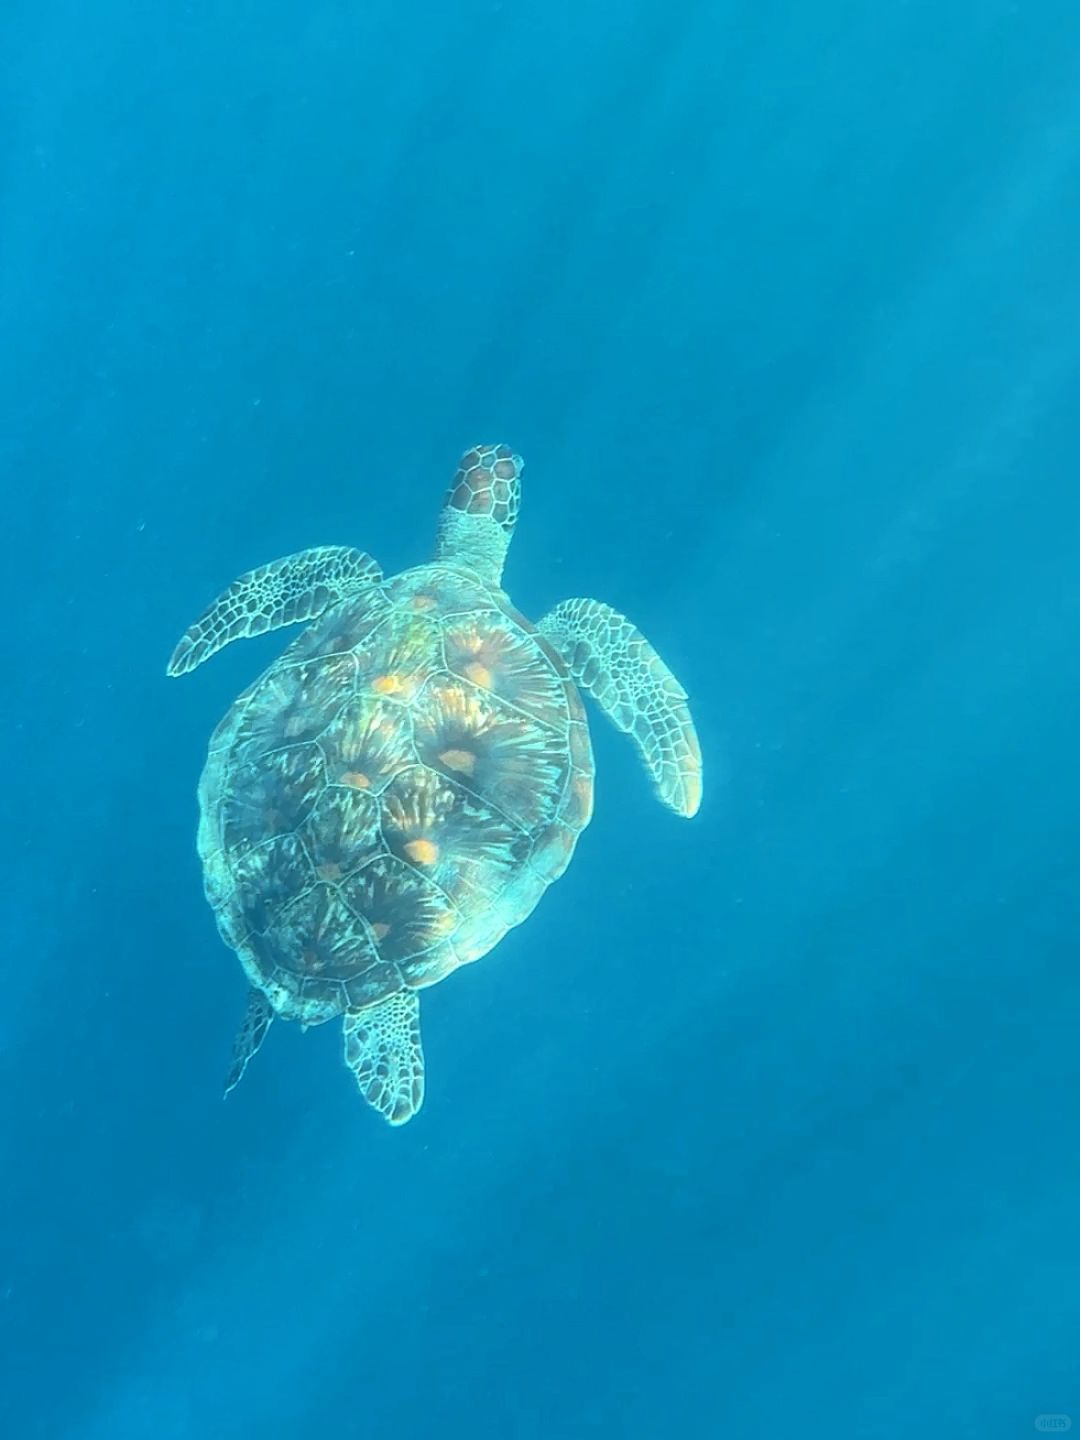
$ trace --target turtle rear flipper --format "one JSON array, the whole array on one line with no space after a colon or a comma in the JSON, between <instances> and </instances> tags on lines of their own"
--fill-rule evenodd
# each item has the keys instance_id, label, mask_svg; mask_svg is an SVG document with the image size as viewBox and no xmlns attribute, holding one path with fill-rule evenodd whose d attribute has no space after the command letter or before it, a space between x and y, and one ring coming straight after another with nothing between
<instances>
[{"instance_id":1,"label":"turtle rear flipper","mask_svg":"<svg viewBox=\"0 0 1080 1440\"><path fill-rule=\"evenodd\" d=\"M378 1003L344 1016L345 1062L353 1072L364 1098L394 1126L404 1124L418 1112L423 1102L424 1086L424 1063L420 1031L419 998L415 990L400 990Z\"/></svg>"},{"instance_id":2,"label":"turtle rear flipper","mask_svg":"<svg viewBox=\"0 0 1080 1440\"><path fill-rule=\"evenodd\" d=\"M246 1012L234 1042L232 1062L225 1086L224 1095L228 1095L240 1081L251 1059L259 1049L274 1017L273 1009L263 992L253 987L249 993Z\"/></svg>"},{"instance_id":3,"label":"turtle rear flipper","mask_svg":"<svg viewBox=\"0 0 1080 1440\"><path fill-rule=\"evenodd\" d=\"M697 813L702 796L701 752L684 690L640 631L624 616L601 602L588 599L572 599L561 602L539 622L538 631L558 650L578 686L592 697L618 729L630 734L654 782L660 800L686 818Z\"/></svg>"},{"instance_id":4,"label":"turtle rear flipper","mask_svg":"<svg viewBox=\"0 0 1080 1440\"><path fill-rule=\"evenodd\" d=\"M187 630L172 654L166 672L171 676L185 675L235 639L253 637L283 626L316 618L331 606L382 580L381 568L368 554L350 547L328 546L309 549L280 559L239 576Z\"/></svg>"}]
</instances>

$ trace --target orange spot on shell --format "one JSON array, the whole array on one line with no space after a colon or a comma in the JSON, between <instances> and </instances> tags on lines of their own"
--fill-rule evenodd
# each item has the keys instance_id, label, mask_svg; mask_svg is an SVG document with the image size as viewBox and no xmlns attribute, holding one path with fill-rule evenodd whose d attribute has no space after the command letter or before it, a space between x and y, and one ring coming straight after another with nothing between
<instances>
[{"instance_id":1,"label":"orange spot on shell","mask_svg":"<svg viewBox=\"0 0 1080 1440\"><path fill-rule=\"evenodd\" d=\"M426 594L419 594L413 597L412 604L416 610L429 610L435 607L436 602L433 596Z\"/></svg>"},{"instance_id":2,"label":"orange spot on shell","mask_svg":"<svg viewBox=\"0 0 1080 1440\"><path fill-rule=\"evenodd\" d=\"M384 922L373 922L371 928L376 940L380 941L386 937L390 932L391 926Z\"/></svg>"},{"instance_id":3,"label":"orange spot on shell","mask_svg":"<svg viewBox=\"0 0 1080 1440\"><path fill-rule=\"evenodd\" d=\"M372 688L376 693L390 695L399 693L405 687L401 676L396 674L379 675L372 681Z\"/></svg>"},{"instance_id":4,"label":"orange spot on shell","mask_svg":"<svg viewBox=\"0 0 1080 1440\"><path fill-rule=\"evenodd\" d=\"M432 865L438 860L439 848L436 843L427 838L417 838L407 843L404 847L405 854L416 863L426 865Z\"/></svg>"},{"instance_id":5,"label":"orange spot on shell","mask_svg":"<svg viewBox=\"0 0 1080 1440\"><path fill-rule=\"evenodd\" d=\"M340 778L340 783L358 789L365 789L370 788L371 782L370 778L362 772L349 770L344 772Z\"/></svg>"},{"instance_id":6,"label":"orange spot on shell","mask_svg":"<svg viewBox=\"0 0 1080 1440\"><path fill-rule=\"evenodd\" d=\"M464 672L467 677L480 687L487 689L491 688L493 679L491 671L478 661L473 661L465 666Z\"/></svg>"},{"instance_id":7,"label":"orange spot on shell","mask_svg":"<svg viewBox=\"0 0 1080 1440\"><path fill-rule=\"evenodd\" d=\"M461 748L450 748L440 753L439 758L442 764L448 768L469 775L474 772L476 764L476 755L471 751Z\"/></svg>"}]
</instances>

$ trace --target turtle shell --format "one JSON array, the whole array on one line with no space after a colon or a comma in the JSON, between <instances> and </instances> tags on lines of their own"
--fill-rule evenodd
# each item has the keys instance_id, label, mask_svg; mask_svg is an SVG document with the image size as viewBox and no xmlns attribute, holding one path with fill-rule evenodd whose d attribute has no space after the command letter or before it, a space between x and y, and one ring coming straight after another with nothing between
<instances>
[{"instance_id":1,"label":"turtle shell","mask_svg":"<svg viewBox=\"0 0 1080 1440\"><path fill-rule=\"evenodd\" d=\"M434 984L459 965L479 958L531 912L547 885L562 873L592 812L593 761L584 708L561 658L504 597L466 572L436 564L407 572L327 611L235 703L213 736L200 787L199 851L204 864L207 894L225 939L237 952L248 976L282 1015L313 1023L378 1001L403 988Z\"/></svg>"}]
</instances>

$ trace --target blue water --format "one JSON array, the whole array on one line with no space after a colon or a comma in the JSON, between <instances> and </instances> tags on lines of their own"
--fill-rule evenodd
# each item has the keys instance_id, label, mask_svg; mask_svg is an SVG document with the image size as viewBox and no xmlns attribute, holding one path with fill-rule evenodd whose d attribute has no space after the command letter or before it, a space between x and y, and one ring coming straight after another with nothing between
<instances>
[{"instance_id":1,"label":"blue water","mask_svg":"<svg viewBox=\"0 0 1080 1440\"><path fill-rule=\"evenodd\" d=\"M0 15L0 482L4 495L4 936L0 1014L0 1435L68 1440L653 1437L1010 1440L1048 1414L1080 1417L1080 902L1077 885L1080 527L1080 11L1072 0L857 3L853 0L450 0L406 6L394 0L6 0ZM428 1101L414 1124L393 1132L355 1095L335 1030L279 1026L227 1105L219 1096L245 985L205 906L194 848L195 786L209 732L231 699L281 648L281 635L235 646L184 682L163 676L172 643L214 593L249 565L316 543L359 544L392 572L428 557L442 492L465 445L505 438L527 459L524 512L505 576L516 604L536 617L563 595L595 594L634 616L690 690L706 759L706 805L690 824L657 806L630 746L596 717L597 813L566 876L493 955L425 996Z\"/></svg>"}]
</instances>

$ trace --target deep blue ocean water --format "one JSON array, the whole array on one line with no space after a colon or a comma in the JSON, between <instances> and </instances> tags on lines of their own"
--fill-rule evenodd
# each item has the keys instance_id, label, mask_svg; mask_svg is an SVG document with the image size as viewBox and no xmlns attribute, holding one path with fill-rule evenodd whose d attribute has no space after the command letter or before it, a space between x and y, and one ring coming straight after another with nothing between
<instances>
[{"instance_id":1,"label":"deep blue ocean water","mask_svg":"<svg viewBox=\"0 0 1080 1440\"><path fill-rule=\"evenodd\" d=\"M0 1435L68 1440L651 1437L1003 1440L1032 1434L1043 1415L1080 1416L1080 907L1076 887L1080 588L1080 11L1073 2L808 0L548 1L233 0L6 0L0 15L0 482L4 497L4 954L0 962ZM428 557L442 491L466 445L508 440L527 457L523 516L505 577L516 604L536 617L563 595L597 594L638 621L690 690L706 759L706 804L689 825L660 809L627 742L596 716L597 814L567 874L491 956L424 997L429 1096L417 1121L395 1132L362 1104L341 1061L338 1029L279 1026L227 1105L220 1092L245 986L201 896L193 795L209 732L231 700L281 648L281 634L233 647L184 682L163 675L174 640L240 570L314 543L359 544L393 572Z\"/></svg>"}]
</instances>

